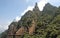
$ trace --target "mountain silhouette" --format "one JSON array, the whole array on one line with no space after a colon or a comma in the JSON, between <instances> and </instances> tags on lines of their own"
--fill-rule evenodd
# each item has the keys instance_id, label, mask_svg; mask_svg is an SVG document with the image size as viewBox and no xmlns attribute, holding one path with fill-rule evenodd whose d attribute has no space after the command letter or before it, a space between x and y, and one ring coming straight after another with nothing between
<instances>
[{"instance_id":1,"label":"mountain silhouette","mask_svg":"<svg viewBox=\"0 0 60 38\"><path fill-rule=\"evenodd\" d=\"M44 11L40 11L38 5L37 7L37 3L36 2L35 6L32 11L30 10L26 12L18 22L12 22L9 26L8 30L7 30L1 34L0 33L1 36L0 37L3 38L60 38L60 7L56 7L52 5L49 3L46 4L43 10Z\"/></svg>"}]
</instances>

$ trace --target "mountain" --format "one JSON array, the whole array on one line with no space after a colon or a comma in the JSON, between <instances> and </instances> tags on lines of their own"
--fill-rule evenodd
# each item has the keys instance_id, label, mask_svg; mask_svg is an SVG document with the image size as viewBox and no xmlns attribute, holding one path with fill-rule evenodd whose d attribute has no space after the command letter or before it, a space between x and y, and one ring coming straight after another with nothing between
<instances>
[{"instance_id":1,"label":"mountain","mask_svg":"<svg viewBox=\"0 0 60 38\"><path fill-rule=\"evenodd\" d=\"M48 3L46 4L43 10L44 11L40 11L37 5L37 4L36 2L35 6L32 11L30 10L25 13L26 14L22 16L21 20L20 20L17 22L12 22L9 26L8 30L7 30L1 34L1 38L60 38L60 7L56 7Z\"/></svg>"}]
</instances>

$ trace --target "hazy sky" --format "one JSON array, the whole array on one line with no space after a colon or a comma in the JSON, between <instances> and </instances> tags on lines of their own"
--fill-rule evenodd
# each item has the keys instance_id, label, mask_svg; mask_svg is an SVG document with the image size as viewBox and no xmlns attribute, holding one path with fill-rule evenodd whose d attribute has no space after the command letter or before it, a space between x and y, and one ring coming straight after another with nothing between
<instances>
[{"instance_id":1,"label":"hazy sky","mask_svg":"<svg viewBox=\"0 0 60 38\"><path fill-rule=\"evenodd\" d=\"M17 22L21 17L23 15L24 15L25 12L29 10L33 10L32 9L37 1L38 5L38 6L41 11L47 2L48 4L48 2L53 5L58 7L59 5L60 7L60 0L0 0L0 31L3 31L7 29L10 22L14 20L15 18Z\"/></svg>"}]
</instances>

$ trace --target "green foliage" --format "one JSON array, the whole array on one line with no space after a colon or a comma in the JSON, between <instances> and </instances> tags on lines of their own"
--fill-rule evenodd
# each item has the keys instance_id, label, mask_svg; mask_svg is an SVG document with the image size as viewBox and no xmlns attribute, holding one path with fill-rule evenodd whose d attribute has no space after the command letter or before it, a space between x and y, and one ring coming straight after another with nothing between
<instances>
[{"instance_id":1,"label":"green foliage","mask_svg":"<svg viewBox=\"0 0 60 38\"><path fill-rule=\"evenodd\" d=\"M0 34L0 38L6 38L7 36L7 30L5 31Z\"/></svg>"},{"instance_id":2,"label":"green foliage","mask_svg":"<svg viewBox=\"0 0 60 38\"><path fill-rule=\"evenodd\" d=\"M21 20L17 23L15 23L15 24L17 28L21 26L28 27L30 27L32 23L33 19L35 21L36 25L35 29L36 27L34 34L32 35L30 35L27 33L24 34L23 38L60 38L60 7L58 8L54 6L53 6L48 3L47 5L46 3L46 5L43 10L44 11L40 11L37 5L37 3L34 9L33 10L33 11L28 10L30 11L26 12L24 16L22 16ZM5 37L7 34L5 32L1 34L3 35L1 36ZM14 23L13 22L13 24L14 24Z\"/></svg>"}]
</instances>

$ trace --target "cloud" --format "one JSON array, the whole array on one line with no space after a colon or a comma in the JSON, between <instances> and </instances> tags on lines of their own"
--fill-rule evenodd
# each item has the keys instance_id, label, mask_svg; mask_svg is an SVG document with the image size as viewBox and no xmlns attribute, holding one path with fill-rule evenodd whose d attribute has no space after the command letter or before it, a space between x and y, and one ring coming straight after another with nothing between
<instances>
[{"instance_id":1,"label":"cloud","mask_svg":"<svg viewBox=\"0 0 60 38\"><path fill-rule=\"evenodd\" d=\"M33 7L35 6L28 6L28 8L27 9L22 12L24 13L21 13L21 16L18 16L12 21L17 22L18 22L25 13L29 10L33 10Z\"/></svg>"},{"instance_id":2,"label":"cloud","mask_svg":"<svg viewBox=\"0 0 60 38\"><path fill-rule=\"evenodd\" d=\"M38 6L40 10L41 11L42 11L46 3L47 4L49 2L53 2L51 1L53 0L36 0L38 1L37 4L38 2ZM28 6L27 9L25 9L23 13L20 15L22 16L29 10L33 10L34 6ZM16 21L17 21L22 18L18 16L16 17ZM27 2L31 1L33 0L24 0ZM55 0L53 1L54 3ZM58 0L58 1L59 1L60 0Z\"/></svg>"},{"instance_id":3,"label":"cloud","mask_svg":"<svg viewBox=\"0 0 60 38\"><path fill-rule=\"evenodd\" d=\"M1 25L0 26L0 33L3 32L3 29Z\"/></svg>"},{"instance_id":4,"label":"cloud","mask_svg":"<svg viewBox=\"0 0 60 38\"><path fill-rule=\"evenodd\" d=\"M5 31L7 26L0 25L0 33L4 32Z\"/></svg>"},{"instance_id":5,"label":"cloud","mask_svg":"<svg viewBox=\"0 0 60 38\"><path fill-rule=\"evenodd\" d=\"M22 17L17 16L14 21L18 22L21 18Z\"/></svg>"},{"instance_id":6,"label":"cloud","mask_svg":"<svg viewBox=\"0 0 60 38\"><path fill-rule=\"evenodd\" d=\"M18 15L15 19L15 21L18 22L21 18L21 16L22 16L29 10L33 10L34 6L28 6L27 9L23 10L25 11L23 12L20 17ZM40 9L42 12L43 8L48 1L49 0L40 0L38 3L37 1L39 9ZM8 23L4 25L0 25L0 32L2 32L7 29L8 29L8 25L13 21L9 21ZM31 0L26 0L28 2ZM4 27L4 28L3 29L3 27Z\"/></svg>"},{"instance_id":7,"label":"cloud","mask_svg":"<svg viewBox=\"0 0 60 38\"><path fill-rule=\"evenodd\" d=\"M23 11L23 14L22 12L20 17L18 16L12 21L17 22L18 22L25 13L29 10L31 10L32 11L34 6L28 6L28 8L27 9Z\"/></svg>"},{"instance_id":8,"label":"cloud","mask_svg":"<svg viewBox=\"0 0 60 38\"><path fill-rule=\"evenodd\" d=\"M38 5L38 6L41 12L43 9L43 8L48 1L49 0L40 0L38 3L37 1ZM28 6L27 9L25 9L23 13L20 15L22 16L29 10L33 10L34 6ZM30 0L25 0L28 1Z\"/></svg>"},{"instance_id":9,"label":"cloud","mask_svg":"<svg viewBox=\"0 0 60 38\"><path fill-rule=\"evenodd\" d=\"M46 6L44 5L48 3L48 0L41 0L38 2L38 6L41 12L43 9L44 6Z\"/></svg>"},{"instance_id":10,"label":"cloud","mask_svg":"<svg viewBox=\"0 0 60 38\"><path fill-rule=\"evenodd\" d=\"M32 11L34 7L35 6L28 6L26 10L24 10L24 12L20 15L22 16L29 10L31 10Z\"/></svg>"},{"instance_id":11,"label":"cloud","mask_svg":"<svg viewBox=\"0 0 60 38\"><path fill-rule=\"evenodd\" d=\"M12 20L8 21L4 24L0 24L0 33L1 33L8 29L8 27L11 23L13 21Z\"/></svg>"},{"instance_id":12,"label":"cloud","mask_svg":"<svg viewBox=\"0 0 60 38\"><path fill-rule=\"evenodd\" d=\"M13 21L17 22L21 19L20 18L18 15L15 20L6 21L8 22L3 25L4 24L1 25L0 23L0 33L1 33L8 29L8 27L12 22Z\"/></svg>"}]
</instances>

